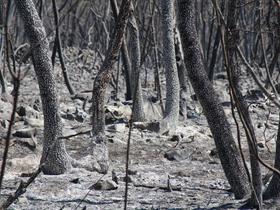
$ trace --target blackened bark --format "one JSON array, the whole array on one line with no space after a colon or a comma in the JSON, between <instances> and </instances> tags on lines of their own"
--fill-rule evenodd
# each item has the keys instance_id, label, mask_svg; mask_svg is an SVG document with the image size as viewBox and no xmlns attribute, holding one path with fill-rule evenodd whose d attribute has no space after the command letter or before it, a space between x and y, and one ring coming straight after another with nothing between
<instances>
[{"instance_id":1,"label":"blackened bark","mask_svg":"<svg viewBox=\"0 0 280 210\"><path fill-rule=\"evenodd\" d=\"M152 19L152 26L151 30L152 34L152 41L153 45L154 59L155 66L154 75L155 91L157 92L157 100L159 100L162 112L163 114L164 112L163 104L162 100L162 97L161 84L159 76L160 74L160 69L159 60L157 44L157 40L155 28L155 21L153 16Z\"/></svg>"},{"instance_id":2,"label":"blackened bark","mask_svg":"<svg viewBox=\"0 0 280 210\"><path fill-rule=\"evenodd\" d=\"M70 46L70 47L75 45L76 44L75 40L76 36L76 26L78 25L77 22L76 18L77 20L76 14L78 9L77 8L79 7L75 6L70 14L71 14L71 29L68 41L68 46Z\"/></svg>"},{"instance_id":3,"label":"blackened bark","mask_svg":"<svg viewBox=\"0 0 280 210\"><path fill-rule=\"evenodd\" d=\"M41 162L43 165L42 169L45 174L62 174L71 168L70 159L66 151L65 145L63 139L58 139L62 134L62 126L59 111L58 99L55 81L55 78L49 54L49 46L44 28L32 0L16 0L15 3L24 23L25 31L29 39L31 48L34 67L38 81L42 103L44 119L44 128L43 151Z\"/></svg>"},{"instance_id":4,"label":"blackened bark","mask_svg":"<svg viewBox=\"0 0 280 210\"><path fill-rule=\"evenodd\" d=\"M280 176L275 173L274 173L272 178L268 186L263 195L263 199L268 199L273 198L280 197ZM277 133L276 147L275 160L274 167L279 170L280 170L280 119L279 117L278 134ZM280 117L280 114L279 115Z\"/></svg>"},{"instance_id":5,"label":"blackened bark","mask_svg":"<svg viewBox=\"0 0 280 210\"><path fill-rule=\"evenodd\" d=\"M92 166L102 173L106 173L109 167L108 162L108 153L106 144L106 140L104 135L105 131L105 113L104 109L105 101L105 94L108 84L111 79L113 70L113 66L118 58L119 51L121 47L129 15L130 15L130 0L123 0L117 20L115 24L114 34L113 35L109 45L109 49L107 50L105 59L94 81L93 90L93 115L92 122L93 146L93 150L94 160L93 161L96 166Z\"/></svg>"},{"instance_id":6,"label":"blackened bark","mask_svg":"<svg viewBox=\"0 0 280 210\"><path fill-rule=\"evenodd\" d=\"M178 26L182 40L185 62L190 81L199 100L202 106L215 142L220 159L226 176L237 199L241 199L249 193L249 185L244 166L243 166L240 155L235 144L230 127L223 109L219 102L218 98L204 68L201 51L199 44L199 40L195 26L194 1L190 0L177 0L178 4Z\"/></svg>"},{"instance_id":7,"label":"blackened bark","mask_svg":"<svg viewBox=\"0 0 280 210\"><path fill-rule=\"evenodd\" d=\"M216 35L215 34L215 39L212 51L212 55L209 67L208 76L210 81L212 82L214 78L215 66L217 62L217 57L219 49L220 39L220 32L221 28L220 23L217 28ZM221 7L221 11L223 12L224 10L224 6L225 2L222 0L220 3Z\"/></svg>"},{"instance_id":8,"label":"blackened bark","mask_svg":"<svg viewBox=\"0 0 280 210\"><path fill-rule=\"evenodd\" d=\"M178 73L176 63L175 51L174 36L175 23L173 15L174 11L174 0L161 0L162 19L163 45L163 62L165 70L166 80L166 103L165 107L164 118L162 122L161 121L160 132L162 133L175 130L177 126L179 114L179 93L180 89L179 84Z\"/></svg>"},{"instance_id":9,"label":"blackened bark","mask_svg":"<svg viewBox=\"0 0 280 210\"><path fill-rule=\"evenodd\" d=\"M124 36L122 44L121 51L122 61L124 66L124 70L126 85L126 100L131 100L132 98L132 93L133 95L131 88L131 62L129 57L128 52L125 35ZM110 0L110 2L112 9L113 15L115 20L117 20L118 13L119 13L117 5L116 0Z\"/></svg>"},{"instance_id":10,"label":"blackened bark","mask_svg":"<svg viewBox=\"0 0 280 210\"><path fill-rule=\"evenodd\" d=\"M278 57L279 59L280 51L280 41L278 38L276 41L276 47L277 45L276 51L273 58L271 63L269 67L270 76L272 77L273 75L274 69L276 65L279 60ZM280 9L278 9L277 14L277 23L276 28L277 26L277 34L279 37L280 33Z\"/></svg>"},{"instance_id":11,"label":"blackened bark","mask_svg":"<svg viewBox=\"0 0 280 210\"><path fill-rule=\"evenodd\" d=\"M242 114L245 123L249 126L250 134L249 134L247 129L245 129L250 153L251 170L252 176L252 182L254 190L252 191L250 205L257 207L261 207L262 203L262 182L260 166L259 162L257 158L257 151L258 153L256 142L256 138L248 109L248 106L242 94L241 90L240 81L241 69L236 58L236 47L240 41L239 35L239 31L238 31L236 26L237 22L237 10L236 8L237 4L237 0L233 0L229 2L228 8L227 21L227 25L228 29L226 33L226 47L228 63L228 68L231 75L229 79L232 81L232 87L235 93L235 102L240 104L240 106L237 106L239 113Z\"/></svg>"},{"instance_id":12,"label":"blackened bark","mask_svg":"<svg viewBox=\"0 0 280 210\"><path fill-rule=\"evenodd\" d=\"M5 69L1 66L0 74L0 78L1 92L2 94L6 93L6 84L4 76L2 70ZM4 17L3 13L4 9L4 3L2 0L0 3L0 25L3 26L4 24ZM2 60L2 56L4 47L4 37L2 33L0 35L0 60ZM1 65L3 65L2 63Z\"/></svg>"},{"instance_id":13,"label":"blackened bark","mask_svg":"<svg viewBox=\"0 0 280 210\"><path fill-rule=\"evenodd\" d=\"M275 197L280 197L280 177L275 172L268 186L263 195L264 200L265 199L269 199ZM276 149L274 167L279 170L280 170L280 118L279 119L278 132L277 136L276 145ZM279 36L280 34L280 9L278 9L278 26L277 30ZM278 53L279 55L280 49L280 42L278 39L278 45L279 47L276 53ZM273 73L273 68L274 70L273 66L270 70L271 70L271 76ZM274 58L271 64L271 65L275 65L277 62L277 61L273 64ZM278 115L280 116L280 114Z\"/></svg>"},{"instance_id":14,"label":"blackened bark","mask_svg":"<svg viewBox=\"0 0 280 210\"><path fill-rule=\"evenodd\" d=\"M178 29L176 27L175 34L175 45L176 61L178 72L179 81L180 87L180 113L183 117L184 121L187 117L187 80L186 69L183 54L181 45L182 46L180 37Z\"/></svg>"},{"instance_id":15,"label":"blackened bark","mask_svg":"<svg viewBox=\"0 0 280 210\"><path fill-rule=\"evenodd\" d=\"M0 79L1 89L1 93L4 94L6 93L6 85L5 80L1 69L0 71ZM1 52L0 56L0 60L2 56L1 55L2 53L0 49L0 54ZM1 39L0 41L1 43Z\"/></svg>"},{"instance_id":16,"label":"blackened bark","mask_svg":"<svg viewBox=\"0 0 280 210\"><path fill-rule=\"evenodd\" d=\"M133 121L136 122L141 122L145 121L144 105L142 93L142 88L140 74L141 74L140 65L141 61L140 42L139 31L137 23L135 18L134 15L131 15L129 22L130 35L130 39L132 50L131 49L132 71L131 79L132 83L132 90L134 103L133 112Z\"/></svg>"},{"instance_id":17,"label":"blackened bark","mask_svg":"<svg viewBox=\"0 0 280 210\"><path fill-rule=\"evenodd\" d=\"M55 43L54 48L57 48L54 51L54 59L55 61L56 50L57 50L58 53L61 66L64 79L66 86L70 94L73 96L75 95L75 92L73 87L69 79L67 69L65 64L64 61L62 49L61 42L59 26L59 15L56 4L56 0L52 0L52 4L54 13L54 17L56 30ZM54 60L52 63L54 67Z\"/></svg>"}]
</instances>

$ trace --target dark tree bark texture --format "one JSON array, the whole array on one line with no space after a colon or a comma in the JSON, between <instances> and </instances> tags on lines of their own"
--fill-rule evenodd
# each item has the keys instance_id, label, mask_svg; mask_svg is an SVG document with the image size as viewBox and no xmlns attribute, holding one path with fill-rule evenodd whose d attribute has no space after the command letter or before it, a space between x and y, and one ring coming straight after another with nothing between
<instances>
[{"instance_id":1,"label":"dark tree bark texture","mask_svg":"<svg viewBox=\"0 0 280 210\"><path fill-rule=\"evenodd\" d=\"M105 129L105 112L104 108L105 102L105 94L108 84L111 79L114 65L117 60L120 49L121 48L123 39L131 9L130 8L130 0L123 0L117 20L115 24L114 35L113 33L112 39L109 45L109 49L107 51L105 59L94 81L93 90L93 105L93 118L92 122L93 130L92 128L93 140L93 155L95 159L93 163L99 172L106 173L108 169L108 153L106 144L106 140L104 135Z\"/></svg>"},{"instance_id":2,"label":"dark tree bark texture","mask_svg":"<svg viewBox=\"0 0 280 210\"><path fill-rule=\"evenodd\" d=\"M201 105L202 106L215 142L220 159L226 176L234 194L237 199L241 199L249 193L249 186L248 181L243 164L242 163L241 158L234 141L230 127L223 109L219 102L218 98L204 68L201 51L195 25L194 1L190 0L177 0L178 4L178 26L182 41L183 48L186 67L188 72L188 76Z\"/></svg>"},{"instance_id":3,"label":"dark tree bark texture","mask_svg":"<svg viewBox=\"0 0 280 210\"><path fill-rule=\"evenodd\" d=\"M145 121L144 105L142 93L141 76L140 78L141 73L141 69L140 65L141 61L140 42L139 31L136 19L132 14L129 21L130 36L131 44L132 50L131 48L132 72L131 78L132 84L132 90L134 103L133 112L133 121L136 122L141 122Z\"/></svg>"},{"instance_id":4,"label":"dark tree bark texture","mask_svg":"<svg viewBox=\"0 0 280 210\"><path fill-rule=\"evenodd\" d=\"M176 128L178 123L179 113L179 105L180 97L179 95L180 89L176 59L175 49L174 36L175 23L174 18L174 6L175 0L161 0L162 21L163 43L163 62L165 70L166 84L166 101L165 105L164 118L160 124L160 133L169 132L173 132Z\"/></svg>"},{"instance_id":5,"label":"dark tree bark texture","mask_svg":"<svg viewBox=\"0 0 280 210\"><path fill-rule=\"evenodd\" d=\"M256 138L248 109L248 106L242 94L241 89L240 82L241 68L236 59L236 47L240 41L239 34L236 24L237 24L237 10L236 8L237 4L237 0L233 0L229 2L228 8L228 12L227 25L228 29L226 33L226 42L225 40L227 54L229 73L230 74L229 78L232 82L232 84L235 94L235 102L241 105L236 107L239 109L239 113L242 113L244 119L249 127L251 134L249 134L247 130L245 130L248 142L249 149L250 153L250 157L252 178L253 189L251 197L250 205L257 207L261 207L262 203L262 181L261 174L260 165L255 153L258 153L257 147ZM253 138L250 141L249 138Z\"/></svg>"},{"instance_id":6,"label":"dark tree bark texture","mask_svg":"<svg viewBox=\"0 0 280 210\"><path fill-rule=\"evenodd\" d=\"M38 81L42 103L44 118L44 128L43 151L41 162L43 165L42 169L45 174L62 174L71 168L71 164L70 159L66 151L65 145L63 139L58 139L62 134L62 126L59 111L58 99L54 74L49 53L49 46L44 28L32 0L16 0L15 3L24 23L25 31L29 39L31 48L34 67Z\"/></svg>"}]
</instances>

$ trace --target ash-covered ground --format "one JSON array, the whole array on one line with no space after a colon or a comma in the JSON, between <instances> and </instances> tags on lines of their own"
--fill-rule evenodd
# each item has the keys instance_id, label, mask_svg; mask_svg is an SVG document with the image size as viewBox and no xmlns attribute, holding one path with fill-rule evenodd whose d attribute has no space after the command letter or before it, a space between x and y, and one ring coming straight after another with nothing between
<instances>
[{"instance_id":1,"label":"ash-covered ground","mask_svg":"<svg viewBox=\"0 0 280 210\"><path fill-rule=\"evenodd\" d=\"M235 209L241 207L246 200L235 200L223 172L218 158L213 139L202 110L198 102L191 99L194 93L189 85L188 94L188 118L183 121L182 117L175 135L162 135L135 125L132 130L129 170L129 186L128 209ZM118 91L118 101L115 96L115 83L111 82L108 92L106 111L106 132L110 154L111 167L109 173L105 175L76 168L66 174L55 176L40 174L27 190L10 208L19 210L52 209L93 209L122 209L124 204L126 149L128 137L128 123L131 113L131 102L126 102L124 98L125 87L123 77L121 73ZM27 180L26 175L35 171L39 164L42 148L43 120L38 87L32 65L27 64L21 67L25 70L30 68L28 74L21 83L19 102L11 143L9 149L8 163L1 194L1 200L5 200L8 195L14 192L22 180ZM70 79L76 91L88 100L71 99L64 83L59 64L55 68L60 104L61 114L63 121L63 135L67 136L90 130L92 126L90 108L91 91L94 77L101 64L100 58L91 51L80 51L73 49L67 49L66 60ZM257 137L260 154L263 159L273 165L279 115L279 111L258 89L252 80L244 72L242 82ZM142 72L142 83L145 102L145 109L148 120L161 120L161 111L159 103L150 99L155 96L153 89L153 70L147 69L147 76ZM91 138L89 133L66 139L65 141L68 152L74 159L81 159L89 154ZM218 73L214 84L221 101L232 127L233 134L236 138L236 127L232 117L228 89L228 84L225 74ZM2 96L0 103L0 153L2 159L6 133L12 109L12 95ZM277 209L277 201L265 201L264 209ZM244 132L241 133L244 152L248 158L248 149ZM34 138L23 138L23 132L34 133ZM8 77L8 93L11 93L13 86ZM263 175L266 181L268 170L262 167ZM164 85L164 73L161 72L162 84ZM117 69L114 74L115 79L117 75Z\"/></svg>"}]
</instances>

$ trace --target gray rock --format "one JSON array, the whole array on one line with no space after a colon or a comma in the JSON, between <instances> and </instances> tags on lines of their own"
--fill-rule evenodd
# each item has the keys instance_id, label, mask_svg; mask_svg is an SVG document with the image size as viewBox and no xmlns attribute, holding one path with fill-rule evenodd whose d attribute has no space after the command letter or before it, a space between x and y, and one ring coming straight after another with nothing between
<instances>
[{"instance_id":1,"label":"gray rock","mask_svg":"<svg viewBox=\"0 0 280 210\"><path fill-rule=\"evenodd\" d=\"M64 119L73 121L75 120L79 122L83 122L88 118L88 114L82 110L77 108L73 106L69 107L64 104L63 103L62 110L63 110L61 116Z\"/></svg>"},{"instance_id":2,"label":"gray rock","mask_svg":"<svg viewBox=\"0 0 280 210\"><path fill-rule=\"evenodd\" d=\"M72 166L78 168L83 168L89 171L95 171L103 174L107 174L109 169L109 157L107 145L105 141L106 137L101 135L93 137L90 149L92 155L88 155L78 160L73 160L72 162Z\"/></svg>"},{"instance_id":3,"label":"gray rock","mask_svg":"<svg viewBox=\"0 0 280 210\"><path fill-rule=\"evenodd\" d=\"M153 122L134 122L133 125L135 128L142 130L148 130L152 132L159 132L160 130L160 122L156 121L151 121Z\"/></svg>"},{"instance_id":4,"label":"gray rock","mask_svg":"<svg viewBox=\"0 0 280 210\"><path fill-rule=\"evenodd\" d=\"M124 132L126 129L126 124L124 123L115 123L117 124L110 125L109 124L108 129L113 131L120 132Z\"/></svg>"},{"instance_id":5,"label":"gray rock","mask_svg":"<svg viewBox=\"0 0 280 210\"><path fill-rule=\"evenodd\" d=\"M194 111L187 111L187 118L190 119L194 119L199 118L199 115Z\"/></svg>"},{"instance_id":6,"label":"gray rock","mask_svg":"<svg viewBox=\"0 0 280 210\"><path fill-rule=\"evenodd\" d=\"M91 186L90 189L99 190L116 190L118 187L118 185L116 184L117 183L111 180L101 180Z\"/></svg>"},{"instance_id":7,"label":"gray rock","mask_svg":"<svg viewBox=\"0 0 280 210\"><path fill-rule=\"evenodd\" d=\"M79 122L84 122L87 117L87 113L83 111L79 110L80 111L76 110L75 115L75 120Z\"/></svg>"},{"instance_id":8,"label":"gray rock","mask_svg":"<svg viewBox=\"0 0 280 210\"><path fill-rule=\"evenodd\" d=\"M25 118L24 120L24 124L34 128L40 128L44 126L44 121L42 119L30 118Z\"/></svg>"},{"instance_id":9,"label":"gray rock","mask_svg":"<svg viewBox=\"0 0 280 210\"><path fill-rule=\"evenodd\" d=\"M8 160L7 164L10 168L11 172L12 170L14 174L29 173L34 172L38 167L40 162L40 158L39 154L38 156L34 154L30 154L22 158L15 158Z\"/></svg>"},{"instance_id":10,"label":"gray rock","mask_svg":"<svg viewBox=\"0 0 280 210\"><path fill-rule=\"evenodd\" d=\"M23 146L27 147L31 150L34 151L36 149L37 145L37 140L34 138L23 138L16 140L16 144L17 143Z\"/></svg>"},{"instance_id":11,"label":"gray rock","mask_svg":"<svg viewBox=\"0 0 280 210\"><path fill-rule=\"evenodd\" d=\"M178 134L176 134L172 136L169 140L170 141L175 142L179 142L181 140L181 136Z\"/></svg>"},{"instance_id":12,"label":"gray rock","mask_svg":"<svg viewBox=\"0 0 280 210\"><path fill-rule=\"evenodd\" d=\"M180 152L175 150L176 151L169 151L164 154L164 157L169 160L172 161L179 161L183 159L182 154L181 156Z\"/></svg>"},{"instance_id":13,"label":"gray rock","mask_svg":"<svg viewBox=\"0 0 280 210\"><path fill-rule=\"evenodd\" d=\"M62 134L63 132L63 136L68 136L77 134L77 133L74 129L70 128L70 129L65 126L65 128L64 126L62 130L63 130Z\"/></svg>"},{"instance_id":14,"label":"gray rock","mask_svg":"<svg viewBox=\"0 0 280 210\"><path fill-rule=\"evenodd\" d=\"M115 105L106 105L105 108L105 118L106 124L111 124L117 121L118 122L126 122L130 119L131 115L131 109L129 105L117 104L113 104Z\"/></svg>"},{"instance_id":15,"label":"gray rock","mask_svg":"<svg viewBox=\"0 0 280 210\"><path fill-rule=\"evenodd\" d=\"M179 161L184 160L189 158L192 153L189 149L179 149L175 150L167 151L164 155L165 158L171 161Z\"/></svg>"},{"instance_id":16,"label":"gray rock","mask_svg":"<svg viewBox=\"0 0 280 210\"><path fill-rule=\"evenodd\" d=\"M17 108L16 112L20 117L24 117L33 118L31 117L35 118L39 118L41 114L40 112L31 107L27 105L21 105Z\"/></svg>"},{"instance_id":17,"label":"gray rock","mask_svg":"<svg viewBox=\"0 0 280 210\"><path fill-rule=\"evenodd\" d=\"M26 128L24 129L18 130L13 133L12 135L15 137L24 138L28 138L35 137L37 134L37 129L35 128Z\"/></svg>"}]
</instances>

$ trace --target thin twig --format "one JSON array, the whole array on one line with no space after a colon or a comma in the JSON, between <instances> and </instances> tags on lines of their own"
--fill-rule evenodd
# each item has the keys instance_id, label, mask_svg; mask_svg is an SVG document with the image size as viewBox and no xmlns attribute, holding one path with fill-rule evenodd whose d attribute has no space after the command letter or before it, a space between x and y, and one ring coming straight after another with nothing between
<instances>
[{"instance_id":1,"label":"thin twig","mask_svg":"<svg viewBox=\"0 0 280 210\"><path fill-rule=\"evenodd\" d=\"M20 80L20 67L19 69L16 76L13 74L11 74L13 78L14 84L14 94L13 99L14 97L12 112L9 124L6 138L4 151L3 155L3 159L1 167L0 178L0 193L5 172L6 165L7 161L9 148L10 144L12 129L15 119L15 117L17 106L19 94ZM14 73L15 71L15 58L13 53L12 56L12 57L14 65ZM7 47L8 49L8 46Z\"/></svg>"},{"instance_id":2,"label":"thin twig","mask_svg":"<svg viewBox=\"0 0 280 210\"><path fill-rule=\"evenodd\" d=\"M232 88L230 88L229 95L230 95L231 109L232 116L236 125L237 133L237 138L239 151L241 155L241 157L246 173L247 177L251 187L253 186L250 174L249 169L246 163L245 156L243 152L241 140L241 138L239 124L235 115L234 106L234 99L233 92ZM220 31L220 36L222 48L223 55L225 60L225 66L228 76L228 78L230 78L230 74L228 64L228 58L226 54L226 50L224 36L222 29L222 27L219 27ZM218 24L221 26L221 22L220 17L217 12L217 10L218 6L216 1L212 0L214 7L216 11L217 15Z\"/></svg>"},{"instance_id":3,"label":"thin twig","mask_svg":"<svg viewBox=\"0 0 280 210\"><path fill-rule=\"evenodd\" d=\"M269 141L267 140L266 133L268 123L269 119L269 117L271 112L269 109L269 113L267 115L266 122L264 123L264 127L265 127L263 131L264 141L265 139L265 145L269 152L270 154L271 152L267 144Z\"/></svg>"},{"instance_id":4,"label":"thin twig","mask_svg":"<svg viewBox=\"0 0 280 210\"><path fill-rule=\"evenodd\" d=\"M250 71L253 77L259 86L264 92L267 96L271 98L272 101L272 98L274 103L279 109L280 107L280 105L278 100L277 100L273 97L271 95L263 86L256 76L253 69L247 61L244 56L242 52L238 46L236 46L236 49L239 55L242 59L242 60L248 68ZM253 153L261 164L270 170L274 172L278 175L280 176L280 171L272 166L266 163L259 155L256 151L256 148L253 147ZM248 125L247 125L246 121L243 117L242 110L241 111L241 115L240 115L242 123L243 123L244 127L245 131L246 130L250 141L248 142L252 145L254 145L254 143L252 140L253 138L252 131ZM230 28L229 30L226 24L223 16L221 12L218 7L217 5L216 7L217 11L222 21L221 21L227 31L228 30L230 34L231 33ZM213 0L214 4L216 2ZM235 104L238 105L238 104L239 103Z\"/></svg>"},{"instance_id":5,"label":"thin twig","mask_svg":"<svg viewBox=\"0 0 280 210\"><path fill-rule=\"evenodd\" d=\"M73 209L76 210L77 210L82 203L87 197L92 190L93 188L90 187L88 191L84 196L79 202L75 208ZM106 174L103 174L93 185L99 182Z\"/></svg>"},{"instance_id":6,"label":"thin twig","mask_svg":"<svg viewBox=\"0 0 280 210\"><path fill-rule=\"evenodd\" d=\"M91 133L92 129L89 130L83 131L82 131L75 134L73 134L71 135L58 137L58 139L69 139L76 136L80 135L89 134Z\"/></svg>"},{"instance_id":7,"label":"thin twig","mask_svg":"<svg viewBox=\"0 0 280 210\"><path fill-rule=\"evenodd\" d=\"M280 109L280 103L278 99L278 98L273 97L268 91L262 84L260 80L259 80L252 67L248 62L242 52L239 46L236 46L236 48L237 52L240 57L242 61L245 65L249 71L252 76L254 80L257 84L259 87L272 102ZM224 26L226 30L227 30L231 33L227 26L224 17L218 7L217 10L217 11L219 15L221 18L221 22Z\"/></svg>"},{"instance_id":8,"label":"thin twig","mask_svg":"<svg viewBox=\"0 0 280 210\"><path fill-rule=\"evenodd\" d=\"M270 73L269 66L268 67L267 57L264 45L264 40L263 35L262 33L258 34L260 35L261 46L262 52L264 58L265 68L267 75L267 79L272 88L273 91L275 95L278 95L278 93L276 89L274 84L273 83ZM258 0L259 8L258 7L259 11L259 22L258 20L259 25L259 29L261 32L261 26L262 14L263 10L261 8L261 0Z\"/></svg>"},{"instance_id":9,"label":"thin twig","mask_svg":"<svg viewBox=\"0 0 280 210\"><path fill-rule=\"evenodd\" d=\"M0 207L1 210L4 209L6 209L15 201L23 194L25 193L27 188L28 188L30 184L34 182L34 181L41 172L42 170L42 165L40 165L40 166L32 175L26 182L21 181L20 184L15 193L11 194L5 202Z\"/></svg>"}]
</instances>

